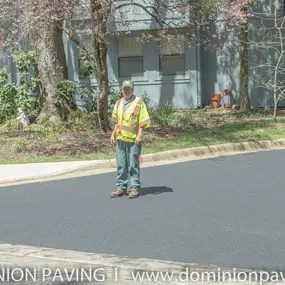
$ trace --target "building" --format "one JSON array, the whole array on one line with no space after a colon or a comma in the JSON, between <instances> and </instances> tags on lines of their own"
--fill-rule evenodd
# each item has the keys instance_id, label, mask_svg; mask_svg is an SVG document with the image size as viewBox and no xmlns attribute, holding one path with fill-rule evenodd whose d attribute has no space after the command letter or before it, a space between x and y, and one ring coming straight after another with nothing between
<instances>
[{"instance_id":1,"label":"building","mask_svg":"<svg viewBox=\"0 0 285 285\"><path fill-rule=\"evenodd\" d=\"M186 43L179 45L175 42L160 42L159 46L155 41L143 42L135 40L146 31L155 33L159 27L153 18L139 6L132 5L121 8L114 23L109 26L109 31L121 34L108 37L108 62L109 80L113 87L119 87L122 81L127 78L131 78L134 82L136 95L147 94L154 104L161 105L172 102L175 108L195 108L209 104L212 97L215 93L222 93L226 89L231 89L234 97L234 102L239 103L239 81L240 71L239 44L236 31L225 32L224 20L218 21L209 28L216 42L220 44L210 51L200 40L204 35L202 31L196 30L197 43L190 46ZM259 37L258 29L264 25L270 25L274 16L274 8L270 0L256 0L254 6L251 7L256 16L250 18L250 37L254 39ZM70 79L85 84L96 84L95 78L91 76L87 78L80 75L80 68L83 64L80 60L80 51L76 45L65 36L64 39ZM274 106L272 91L261 88L259 82L263 79L257 78L256 70L251 64L249 82L249 90L252 107ZM166 11L165 20L177 27L183 18L185 23L192 15L186 11L182 14ZM90 34L86 31L82 31L79 35L79 39L92 49ZM249 60L250 64L256 60L257 51L254 49L249 51ZM10 62L5 62L12 74L14 80L16 75ZM130 2L142 4L146 0L133 0ZM117 5L131 1L123 0L117 0ZM261 73L265 73L268 68L264 68ZM124 20L120 19L120 15L124 15ZM261 52L258 57L265 57ZM281 105L285 102L281 100Z\"/></svg>"}]
</instances>

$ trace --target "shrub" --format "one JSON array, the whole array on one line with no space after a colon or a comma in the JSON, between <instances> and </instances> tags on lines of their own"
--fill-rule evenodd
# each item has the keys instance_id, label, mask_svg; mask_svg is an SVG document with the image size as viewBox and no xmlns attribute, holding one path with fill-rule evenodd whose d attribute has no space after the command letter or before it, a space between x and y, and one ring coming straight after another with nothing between
<instances>
[{"instance_id":1,"label":"shrub","mask_svg":"<svg viewBox=\"0 0 285 285\"><path fill-rule=\"evenodd\" d=\"M146 105L147 109L150 110L153 108L151 99L150 98L147 93L148 92L144 92L142 95L142 99Z\"/></svg>"},{"instance_id":2,"label":"shrub","mask_svg":"<svg viewBox=\"0 0 285 285\"><path fill-rule=\"evenodd\" d=\"M112 112L113 109L116 102L121 98L122 98L121 90L117 90L113 88L111 88L109 89L108 104L108 115L111 116Z\"/></svg>"},{"instance_id":3,"label":"shrub","mask_svg":"<svg viewBox=\"0 0 285 285\"><path fill-rule=\"evenodd\" d=\"M188 127L194 124L200 124L203 122L203 118L205 113L206 112L202 110L190 109L184 109L179 113L175 115L175 125L177 125L179 127Z\"/></svg>"},{"instance_id":4,"label":"shrub","mask_svg":"<svg viewBox=\"0 0 285 285\"><path fill-rule=\"evenodd\" d=\"M19 153L24 152L26 149L26 143L24 141L20 140L18 141L17 141L14 143L13 143L11 147L14 152Z\"/></svg>"},{"instance_id":5,"label":"shrub","mask_svg":"<svg viewBox=\"0 0 285 285\"><path fill-rule=\"evenodd\" d=\"M13 59L15 63L19 73L19 79L17 85L17 96L16 100L17 108L21 108L28 117L31 112L37 108L36 94L38 93L41 87L41 83L40 79L36 77L32 77L30 80L28 79L31 68L34 72L35 69L36 61L34 52L30 51L22 51L13 55Z\"/></svg>"},{"instance_id":6,"label":"shrub","mask_svg":"<svg viewBox=\"0 0 285 285\"><path fill-rule=\"evenodd\" d=\"M11 120L7 120L2 126L1 124L1 132L10 132L20 130L24 127L22 125L18 120L14 119L9 119Z\"/></svg>"},{"instance_id":7,"label":"shrub","mask_svg":"<svg viewBox=\"0 0 285 285\"><path fill-rule=\"evenodd\" d=\"M17 90L15 85L13 84L6 84L0 88L0 123L2 123L7 120L11 118L16 113L17 107L17 103L16 99L17 95Z\"/></svg>"},{"instance_id":8,"label":"shrub","mask_svg":"<svg viewBox=\"0 0 285 285\"><path fill-rule=\"evenodd\" d=\"M68 80L62 80L57 86L56 92L54 97L53 99L53 103L57 106L63 107L66 105L71 106L73 101L73 94L77 89L78 87L76 83L72 81Z\"/></svg>"},{"instance_id":9,"label":"shrub","mask_svg":"<svg viewBox=\"0 0 285 285\"><path fill-rule=\"evenodd\" d=\"M50 125L42 123L43 124L37 125L37 129L39 132L35 139L38 140L48 139L51 140L58 140L59 138L57 132L62 132L59 125Z\"/></svg>"},{"instance_id":10,"label":"shrub","mask_svg":"<svg viewBox=\"0 0 285 285\"><path fill-rule=\"evenodd\" d=\"M5 73L4 69L0 69L0 124L16 115L18 108L21 108L27 116L31 112L36 108L36 101L34 96L37 92L39 88L40 84L40 80L37 78L28 79L29 70L35 66L35 58L33 52L22 51L18 53L13 55L13 59L15 63L19 73L19 79L17 84L8 83L9 76Z\"/></svg>"},{"instance_id":11,"label":"shrub","mask_svg":"<svg viewBox=\"0 0 285 285\"><path fill-rule=\"evenodd\" d=\"M150 116L153 123L153 124L157 124L163 126L167 126L172 124L175 117L175 111L172 103L168 103L168 102L161 107L155 107L154 109L150 110Z\"/></svg>"},{"instance_id":12,"label":"shrub","mask_svg":"<svg viewBox=\"0 0 285 285\"><path fill-rule=\"evenodd\" d=\"M78 110L70 113L68 120L68 127L73 130L80 131L95 130L99 128L100 126L98 115L96 112L88 113Z\"/></svg>"},{"instance_id":13,"label":"shrub","mask_svg":"<svg viewBox=\"0 0 285 285\"><path fill-rule=\"evenodd\" d=\"M36 137L36 140L40 140L44 139L48 137L53 133L52 128L49 127L44 125L45 124L41 124L40 126L39 124L37 129L38 129L39 133Z\"/></svg>"}]
</instances>

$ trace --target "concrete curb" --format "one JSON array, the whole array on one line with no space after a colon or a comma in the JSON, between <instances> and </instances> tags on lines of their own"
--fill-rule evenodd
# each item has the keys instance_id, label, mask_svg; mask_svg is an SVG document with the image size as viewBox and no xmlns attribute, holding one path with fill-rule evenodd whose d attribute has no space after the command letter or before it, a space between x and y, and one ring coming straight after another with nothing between
<instances>
[{"instance_id":1,"label":"concrete curb","mask_svg":"<svg viewBox=\"0 0 285 285\"><path fill-rule=\"evenodd\" d=\"M237 143L232 143L217 145L206 146L198 147L183 149L173 150L164 152L145 155L143 157L145 162L164 160L171 159L177 159L183 157L200 157L218 155L230 154L235 153L252 152L261 150L272 149L280 149L285 148L285 139L278 140L271 140L257 141Z\"/></svg>"},{"instance_id":2,"label":"concrete curb","mask_svg":"<svg viewBox=\"0 0 285 285\"><path fill-rule=\"evenodd\" d=\"M107 269L108 274L113 274L115 273L117 278L129 279L138 272L171 273L175 277L181 276L181 273L194 274L193 272L201 274L204 272L219 274L218 273L226 272L229 274L236 274L239 272L247 273L254 272L257 274L265 271L263 271L248 269L234 268L218 267L214 265L203 265L195 263L189 263L170 261L141 258L133 258L125 256L92 253L50 248L18 245L6 244L0 244L0 255L3 256L30 257L48 261L73 263L83 267L86 266ZM107 276L113 278L115 276Z\"/></svg>"},{"instance_id":3,"label":"concrete curb","mask_svg":"<svg viewBox=\"0 0 285 285\"><path fill-rule=\"evenodd\" d=\"M232 143L217 145L206 146L183 149L173 150L162 152L150 154L142 155L143 163L148 163L186 158L192 158L196 159L217 156L235 154L253 152L265 150L280 149L285 149L285 139L280 139L278 140L271 140L257 141L237 143ZM42 175L32 176L26 178L12 179L4 179L0 181L0 184L2 184L40 179L50 178L62 175L73 173L80 171L88 171L92 170L116 168L116 159L109 159L103 160L91 161L89 165L84 166L80 166L59 171L49 174Z\"/></svg>"}]
</instances>

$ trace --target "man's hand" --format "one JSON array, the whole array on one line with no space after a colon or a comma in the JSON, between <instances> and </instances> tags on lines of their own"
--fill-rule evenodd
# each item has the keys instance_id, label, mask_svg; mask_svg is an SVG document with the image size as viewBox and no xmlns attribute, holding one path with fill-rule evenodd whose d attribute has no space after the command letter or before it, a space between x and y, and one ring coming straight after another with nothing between
<instances>
[{"instance_id":1,"label":"man's hand","mask_svg":"<svg viewBox=\"0 0 285 285\"><path fill-rule=\"evenodd\" d=\"M141 144L142 142L142 138L143 128L139 128L139 131L137 136L136 139L135 143L137 144Z\"/></svg>"},{"instance_id":2,"label":"man's hand","mask_svg":"<svg viewBox=\"0 0 285 285\"><path fill-rule=\"evenodd\" d=\"M114 146L115 144L115 137L113 133L112 134L110 140L111 145Z\"/></svg>"},{"instance_id":3,"label":"man's hand","mask_svg":"<svg viewBox=\"0 0 285 285\"><path fill-rule=\"evenodd\" d=\"M140 134L138 134L136 138L135 144L136 143L137 144L141 144L142 140L142 135Z\"/></svg>"},{"instance_id":4,"label":"man's hand","mask_svg":"<svg viewBox=\"0 0 285 285\"><path fill-rule=\"evenodd\" d=\"M110 138L110 142L113 147L115 144L115 140L116 142L115 136L118 125L119 124L116 124Z\"/></svg>"}]
</instances>

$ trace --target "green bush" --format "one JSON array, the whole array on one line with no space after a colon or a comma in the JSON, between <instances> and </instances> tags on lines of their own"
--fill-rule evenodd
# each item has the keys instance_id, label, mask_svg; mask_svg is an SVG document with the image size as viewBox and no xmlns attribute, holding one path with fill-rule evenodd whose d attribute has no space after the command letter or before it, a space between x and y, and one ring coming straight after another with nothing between
<instances>
[{"instance_id":1,"label":"green bush","mask_svg":"<svg viewBox=\"0 0 285 285\"><path fill-rule=\"evenodd\" d=\"M71 112L68 119L68 127L73 130L79 131L98 130L100 126L98 114L96 112L88 113L83 111L77 110L78 111Z\"/></svg>"},{"instance_id":2,"label":"green bush","mask_svg":"<svg viewBox=\"0 0 285 285\"><path fill-rule=\"evenodd\" d=\"M91 63L91 62L95 62L95 60L94 56L90 53L82 49L81 48L80 57L81 62L82 60L83 66L84 67L80 68L79 73L80 77L88 77L93 75L94 76L95 71Z\"/></svg>"},{"instance_id":3,"label":"green bush","mask_svg":"<svg viewBox=\"0 0 285 285\"><path fill-rule=\"evenodd\" d=\"M200 124L203 122L203 118L205 113L206 112L202 110L190 109L189 109L180 110L182 111L176 114L175 113L175 117L174 124L179 127L188 127L194 124Z\"/></svg>"},{"instance_id":4,"label":"green bush","mask_svg":"<svg viewBox=\"0 0 285 285\"><path fill-rule=\"evenodd\" d=\"M53 133L53 132L52 128L47 126L43 124L40 125L39 124L37 130L38 128L39 133L36 137L35 139L37 140L41 140L46 138L52 135Z\"/></svg>"},{"instance_id":5,"label":"green bush","mask_svg":"<svg viewBox=\"0 0 285 285\"><path fill-rule=\"evenodd\" d=\"M109 92L108 113L110 117L112 112L112 111L116 102L120 99L121 99L123 95L122 96L121 89L115 89L111 88L110 87ZM140 96L146 105L148 110L150 110L152 106L151 105L151 100L147 93L145 92Z\"/></svg>"},{"instance_id":6,"label":"green bush","mask_svg":"<svg viewBox=\"0 0 285 285\"><path fill-rule=\"evenodd\" d=\"M150 97L148 95L146 91L142 94L142 95L141 97L145 104L146 104L147 110L152 110L153 108L152 102Z\"/></svg>"},{"instance_id":7,"label":"green bush","mask_svg":"<svg viewBox=\"0 0 285 285\"><path fill-rule=\"evenodd\" d=\"M68 80L62 80L57 86L56 92L54 97L53 99L53 103L57 106L64 107L62 106L68 105L68 106L72 105L73 99L73 94L77 89L78 87L76 83L72 81Z\"/></svg>"},{"instance_id":8,"label":"green bush","mask_svg":"<svg viewBox=\"0 0 285 285\"><path fill-rule=\"evenodd\" d=\"M2 123L16 115L18 108L21 108L28 117L31 112L36 109L36 101L34 96L38 89L41 81L37 78L32 78L30 82L28 79L29 69L35 65L35 60L33 52L22 51L22 52L13 55L13 59L19 72L19 79L17 83L18 84L8 83L9 75L3 70L5 69L0 69L0 123Z\"/></svg>"},{"instance_id":9,"label":"green bush","mask_svg":"<svg viewBox=\"0 0 285 285\"><path fill-rule=\"evenodd\" d=\"M88 85L84 87L82 86L78 86L76 91L77 93L77 97L84 101L86 102L80 107L82 107L89 113L93 113L98 111L98 101L97 95L95 91L95 88L90 85ZM112 112L115 105L118 100L122 98L122 93L120 87L119 89L111 87L109 87L108 98L108 104L107 108L108 112L108 116L111 117ZM148 96L146 92L140 97L144 100L146 104L148 109L150 109L150 106L151 100Z\"/></svg>"},{"instance_id":10,"label":"green bush","mask_svg":"<svg viewBox=\"0 0 285 285\"><path fill-rule=\"evenodd\" d=\"M12 116L16 114L17 107L17 100L18 92L16 87L15 84L11 84L6 81L8 81L8 77L5 73L3 69L0 69L0 82L2 86L0 88L0 123L2 123L7 120L11 118Z\"/></svg>"},{"instance_id":11,"label":"green bush","mask_svg":"<svg viewBox=\"0 0 285 285\"><path fill-rule=\"evenodd\" d=\"M4 69L1 68L0 71L0 84L6 84L8 81L8 76L5 72Z\"/></svg>"},{"instance_id":12,"label":"green bush","mask_svg":"<svg viewBox=\"0 0 285 285\"><path fill-rule=\"evenodd\" d=\"M23 128L22 124L17 120L15 119L11 119L6 121L5 122L2 126L1 124L1 129L0 127L1 132L8 132L17 131L23 129Z\"/></svg>"},{"instance_id":13,"label":"green bush","mask_svg":"<svg viewBox=\"0 0 285 285\"><path fill-rule=\"evenodd\" d=\"M150 116L153 123L153 124L157 124L163 126L167 126L172 125L175 118L175 111L172 103L168 103L168 102L161 107L156 107L150 110Z\"/></svg>"},{"instance_id":14,"label":"green bush","mask_svg":"<svg viewBox=\"0 0 285 285\"><path fill-rule=\"evenodd\" d=\"M30 71L35 69L36 62L35 55L33 51L24 51L26 50L20 52L13 55L13 59L15 63L19 73L19 79L17 83L17 96L16 100L17 108L21 108L28 117L37 107L36 95L41 88L41 82L39 78L35 77L29 78Z\"/></svg>"},{"instance_id":15,"label":"green bush","mask_svg":"<svg viewBox=\"0 0 285 285\"><path fill-rule=\"evenodd\" d=\"M21 140L20 140L18 141L17 141L11 145L12 150L17 153L21 153L25 151L26 151L26 147L27 149L25 141Z\"/></svg>"},{"instance_id":16,"label":"green bush","mask_svg":"<svg viewBox=\"0 0 285 285\"><path fill-rule=\"evenodd\" d=\"M14 84L7 84L0 88L0 124L8 119L9 119L14 115L16 114L17 106L16 100L17 94L17 90Z\"/></svg>"},{"instance_id":17,"label":"green bush","mask_svg":"<svg viewBox=\"0 0 285 285\"><path fill-rule=\"evenodd\" d=\"M122 98L122 94L120 88L119 90L112 88L109 89L108 102L108 115L111 116L113 109L117 101L121 98Z\"/></svg>"},{"instance_id":18,"label":"green bush","mask_svg":"<svg viewBox=\"0 0 285 285\"><path fill-rule=\"evenodd\" d=\"M58 133L64 132L68 130L63 126L65 125L58 125L51 123L46 122L45 124L44 120L41 124L37 125L36 129L40 132L39 133L36 137L35 139L38 140L42 140L46 139L53 140L58 140L59 138L59 137Z\"/></svg>"}]
</instances>

